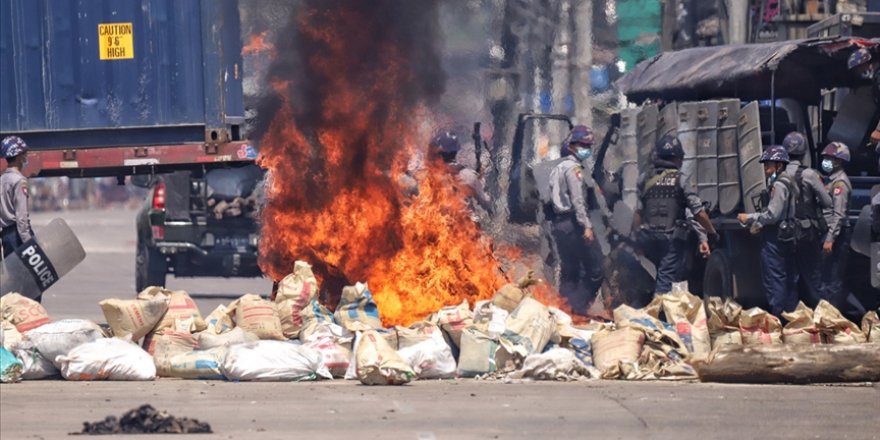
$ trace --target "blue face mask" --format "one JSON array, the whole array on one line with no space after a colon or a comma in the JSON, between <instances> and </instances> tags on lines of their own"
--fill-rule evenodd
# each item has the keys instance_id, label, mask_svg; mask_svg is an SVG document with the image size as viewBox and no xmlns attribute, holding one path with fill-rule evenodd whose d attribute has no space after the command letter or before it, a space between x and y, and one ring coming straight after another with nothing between
<instances>
[{"instance_id":1,"label":"blue face mask","mask_svg":"<svg viewBox=\"0 0 880 440\"><path fill-rule=\"evenodd\" d=\"M592 150L588 148L578 147L576 150L575 155L578 160L582 161L586 160L591 157L592 153Z\"/></svg>"},{"instance_id":2,"label":"blue face mask","mask_svg":"<svg viewBox=\"0 0 880 440\"><path fill-rule=\"evenodd\" d=\"M774 171L768 178L768 186L772 186L773 182L774 183L778 176L777 172Z\"/></svg>"},{"instance_id":3,"label":"blue face mask","mask_svg":"<svg viewBox=\"0 0 880 440\"><path fill-rule=\"evenodd\" d=\"M821 170L827 174L830 174L833 170L833 163L831 159L822 159L821 166Z\"/></svg>"}]
</instances>

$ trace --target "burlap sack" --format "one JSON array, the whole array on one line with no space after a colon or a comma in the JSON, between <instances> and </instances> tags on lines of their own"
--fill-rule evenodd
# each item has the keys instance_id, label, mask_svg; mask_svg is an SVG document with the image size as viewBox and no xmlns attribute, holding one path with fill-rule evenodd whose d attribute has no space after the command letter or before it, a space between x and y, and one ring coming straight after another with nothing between
<instances>
[{"instance_id":1,"label":"burlap sack","mask_svg":"<svg viewBox=\"0 0 880 440\"><path fill-rule=\"evenodd\" d=\"M286 340L281 327L281 324L276 312L275 304L269 301L261 299L258 295L249 294L240 298L235 305L229 307L235 309L235 320L236 326L255 335L262 340Z\"/></svg>"},{"instance_id":2,"label":"burlap sack","mask_svg":"<svg viewBox=\"0 0 880 440\"><path fill-rule=\"evenodd\" d=\"M161 377L168 377L172 368L172 358L177 355L191 352L199 347L197 340L193 335L187 332L179 332L171 329L167 329L162 333L153 333L144 340L144 349L153 356L153 360L156 367L156 374Z\"/></svg>"},{"instance_id":3,"label":"burlap sack","mask_svg":"<svg viewBox=\"0 0 880 440\"><path fill-rule=\"evenodd\" d=\"M406 348L431 339L434 333L441 333L442 337L442 330L435 324L425 321L421 321L413 324L408 327L403 327L399 326L395 327L397 335L398 345L398 350L401 349Z\"/></svg>"},{"instance_id":4,"label":"burlap sack","mask_svg":"<svg viewBox=\"0 0 880 440\"><path fill-rule=\"evenodd\" d=\"M822 334L823 338L823 342L833 344L854 344L867 342L866 336L857 325L845 318L835 307L825 300L821 300L817 306L813 318L814 322Z\"/></svg>"},{"instance_id":5,"label":"burlap sack","mask_svg":"<svg viewBox=\"0 0 880 440\"><path fill-rule=\"evenodd\" d=\"M592 353L593 351L592 359L595 367L604 372L608 369L621 363L625 363L630 364L638 361L645 339L645 334L641 331L628 327L624 327L616 330L603 329L596 332L591 339Z\"/></svg>"},{"instance_id":6,"label":"burlap sack","mask_svg":"<svg viewBox=\"0 0 880 440\"><path fill-rule=\"evenodd\" d=\"M812 310L806 306L803 302L799 302L797 308L791 312L784 312L782 315L788 322L783 329L782 339L785 344L794 345L800 345L821 344L821 334L813 320L814 315Z\"/></svg>"},{"instance_id":7,"label":"burlap sack","mask_svg":"<svg viewBox=\"0 0 880 440\"><path fill-rule=\"evenodd\" d=\"M742 310L742 306L729 298L723 300L719 297L710 297L707 302L708 316L707 324L711 339L712 348L714 349L725 345L742 345L742 338L739 327L739 320Z\"/></svg>"},{"instance_id":8,"label":"burlap sack","mask_svg":"<svg viewBox=\"0 0 880 440\"><path fill-rule=\"evenodd\" d=\"M323 364L330 372L334 378L340 378L344 377L346 372L349 367L352 356L351 343L341 343L338 339L327 336L316 336L302 344L306 346L321 352Z\"/></svg>"},{"instance_id":9,"label":"burlap sack","mask_svg":"<svg viewBox=\"0 0 880 440\"><path fill-rule=\"evenodd\" d=\"M556 322L548 308L533 298L525 297L517 308L508 316L505 322L505 329L501 335L500 344L510 353L515 353L520 355L524 358L529 355L542 352L553 336L556 329Z\"/></svg>"},{"instance_id":10,"label":"burlap sack","mask_svg":"<svg viewBox=\"0 0 880 440\"><path fill-rule=\"evenodd\" d=\"M154 332L160 333L168 329L172 329L179 331L199 332L205 330L207 326L196 304L186 291L179 290L177 291L167 291L163 294L168 297L168 309L162 318L156 326Z\"/></svg>"},{"instance_id":11,"label":"burlap sack","mask_svg":"<svg viewBox=\"0 0 880 440\"><path fill-rule=\"evenodd\" d=\"M219 347L207 350L197 350L178 354L171 357L169 361L169 366L160 376L185 379L206 380L224 380L225 378L220 369L220 365L228 349L227 347Z\"/></svg>"},{"instance_id":12,"label":"burlap sack","mask_svg":"<svg viewBox=\"0 0 880 440\"><path fill-rule=\"evenodd\" d=\"M23 336L11 322L5 321L0 322L1 330L3 335L2 340L2 347L12 352L16 345L23 340Z\"/></svg>"},{"instance_id":13,"label":"burlap sack","mask_svg":"<svg viewBox=\"0 0 880 440\"><path fill-rule=\"evenodd\" d=\"M206 331L193 335L197 338L200 348L204 350L221 347L226 347L238 344L258 341L260 339L257 336L245 331L239 327L234 328L234 329L219 335Z\"/></svg>"},{"instance_id":14,"label":"burlap sack","mask_svg":"<svg viewBox=\"0 0 880 440\"><path fill-rule=\"evenodd\" d=\"M379 315L378 308L366 283L358 283L354 286L344 286L339 303L334 313L334 317L337 324L351 331L365 331L384 328Z\"/></svg>"},{"instance_id":15,"label":"burlap sack","mask_svg":"<svg viewBox=\"0 0 880 440\"><path fill-rule=\"evenodd\" d=\"M500 346L498 342L492 339L487 335L474 328L469 327L463 330L460 335L460 352L458 362L458 374L462 377L472 377L493 372L497 370L496 356Z\"/></svg>"},{"instance_id":16,"label":"burlap sack","mask_svg":"<svg viewBox=\"0 0 880 440\"><path fill-rule=\"evenodd\" d=\"M104 300L99 303L108 324L112 330L115 337L124 338L130 336L132 341L138 341L149 333L161 319L167 310L167 298L163 295L158 295L148 300L128 300L112 299Z\"/></svg>"},{"instance_id":17,"label":"burlap sack","mask_svg":"<svg viewBox=\"0 0 880 440\"><path fill-rule=\"evenodd\" d=\"M647 341L651 341L656 345L663 348L669 356L675 356L669 351L676 351L679 356L686 356L688 352L687 348L673 326L660 320L656 317L662 307L662 299L658 296L649 306L638 310L626 305L618 306L613 313L615 324L618 328L628 327L643 332Z\"/></svg>"},{"instance_id":18,"label":"burlap sack","mask_svg":"<svg viewBox=\"0 0 880 440\"><path fill-rule=\"evenodd\" d=\"M739 324L743 342L745 346L782 344L782 325L778 318L766 311L757 307L742 311Z\"/></svg>"},{"instance_id":19,"label":"burlap sack","mask_svg":"<svg viewBox=\"0 0 880 440\"><path fill-rule=\"evenodd\" d=\"M447 306L442 308L428 318L428 321L438 325L449 337L456 347L461 347L461 337L463 330L473 324L473 314L470 309L468 301L464 300L462 303L456 306Z\"/></svg>"},{"instance_id":20,"label":"burlap sack","mask_svg":"<svg viewBox=\"0 0 880 440\"><path fill-rule=\"evenodd\" d=\"M863 318L861 324L862 324L861 328L864 334L866 335L868 342L880 342L880 318L876 311L869 311Z\"/></svg>"},{"instance_id":21,"label":"burlap sack","mask_svg":"<svg viewBox=\"0 0 880 440\"><path fill-rule=\"evenodd\" d=\"M302 328L299 335L300 339L304 340L310 337L319 329L322 324L333 324L335 323L333 314L324 306L319 303L315 298L301 311L302 323Z\"/></svg>"},{"instance_id":22,"label":"burlap sack","mask_svg":"<svg viewBox=\"0 0 880 440\"><path fill-rule=\"evenodd\" d=\"M50 320L48 313L40 303L17 293L9 293L0 297L0 318L2 321L9 322L15 326L18 332L22 333L36 328L49 322Z\"/></svg>"},{"instance_id":23,"label":"burlap sack","mask_svg":"<svg viewBox=\"0 0 880 440\"><path fill-rule=\"evenodd\" d=\"M702 300L686 290L687 283L675 283L671 292L662 296L662 306L666 319L675 326L676 332L684 343L692 358L699 359L705 359L711 351L711 342L706 315Z\"/></svg>"},{"instance_id":24,"label":"burlap sack","mask_svg":"<svg viewBox=\"0 0 880 440\"><path fill-rule=\"evenodd\" d=\"M497 291L493 297L492 302L495 306L505 310L510 313L514 311L528 294L527 288L538 282L534 275L534 273L530 271L527 275L519 280L515 283L506 284Z\"/></svg>"},{"instance_id":25,"label":"burlap sack","mask_svg":"<svg viewBox=\"0 0 880 440\"><path fill-rule=\"evenodd\" d=\"M299 304L301 309L313 299L316 298L318 291L318 283L309 264L303 261L295 261L293 273L288 275L280 281L276 292L275 301L279 303L284 301L291 300Z\"/></svg>"},{"instance_id":26,"label":"burlap sack","mask_svg":"<svg viewBox=\"0 0 880 440\"><path fill-rule=\"evenodd\" d=\"M206 327L205 331L216 335L222 334L232 330L235 326L235 325L230 315L230 312L226 305L221 304L205 318Z\"/></svg>"},{"instance_id":27,"label":"burlap sack","mask_svg":"<svg viewBox=\"0 0 880 440\"><path fill-rule=\"evenodd\" d=\"M409 382L414 378L415 374L409 364L402 359L388 344L383 337L373 330L362 333L359 337L356 355L356 369L358 378L364 385L401 385Z\"/></svg>"}]
</instances>

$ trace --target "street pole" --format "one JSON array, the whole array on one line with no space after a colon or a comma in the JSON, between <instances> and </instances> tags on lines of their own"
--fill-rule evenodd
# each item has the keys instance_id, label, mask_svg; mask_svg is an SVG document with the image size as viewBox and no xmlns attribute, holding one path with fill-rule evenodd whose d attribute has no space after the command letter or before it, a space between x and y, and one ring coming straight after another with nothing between
<instances>
[{"instance_id":1,"label":"street pole","mask_svg":"<svg viewBox=\"0 0 880 440\"><path fill-rule=\"evenodd\" d=\"M748 28L748 16L749 0L727 0L729 23L729 44L743 44L747 43Z\"/></svg>"},{"instance_id":2,"label":"street pole","mask_svg":"<svg viewBox=\"0 0 880 440\"><path fill-rule=\"evenodd\" d=\"M592 126L592 117L590 71L592 63L592 23L593 7L592 0L573 0L574 36L575 55L574 60L574 70L571 77L574 101L573 120L578 124Z\"/></svg>"}]
</instances>

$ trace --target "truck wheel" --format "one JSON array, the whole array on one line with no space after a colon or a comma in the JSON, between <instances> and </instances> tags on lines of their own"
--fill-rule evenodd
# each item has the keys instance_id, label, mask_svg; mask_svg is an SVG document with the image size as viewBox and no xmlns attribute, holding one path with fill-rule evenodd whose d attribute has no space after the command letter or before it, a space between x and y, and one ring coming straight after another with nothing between
<instances>
[{"instance_id":1,"label":"truck wheel","mask_svg":"<svg viewBox=\"0 0 880 440\"><path fill-rule=\"evenodd\" d=\"M139 244L136 256L136 290L139 292L150 286L165 286L166 282L167 264L164 256L157 250L149 247L144 244Z\"/></svg>"},{"instance_id":2,"label":"truck wheel","mask_svg":"<svg viewBox=\"0 0 880 440\"><path fill-rule=\"evenodd\" d=\"M723 251L719 250L712 253L706 264L703 282L704 299L710 296L718 296L722 298L731 298L735 299L736 293L734 283L734 277L730 267L729 259Z\"/></svg>"}]
</instances>

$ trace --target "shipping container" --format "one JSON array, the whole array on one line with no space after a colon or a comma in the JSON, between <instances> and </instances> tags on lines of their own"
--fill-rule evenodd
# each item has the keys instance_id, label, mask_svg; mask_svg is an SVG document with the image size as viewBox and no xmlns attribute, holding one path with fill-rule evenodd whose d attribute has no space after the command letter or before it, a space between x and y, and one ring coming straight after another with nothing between
<instances>
[{"instance_id":1,"label":"shipping container","mask_svg":"<svg viewBox=\"0 0 880 440\"><path fill-rule=\"evenodd\" d=\"M109 175L132 174L195 163L219 163L254 159L254 149L240 137L244 120L240 26L237 0L3 0L0 4L0 136L20 135L36 153L31 159L30 175Z\"/></svg>"}]
</instances>

